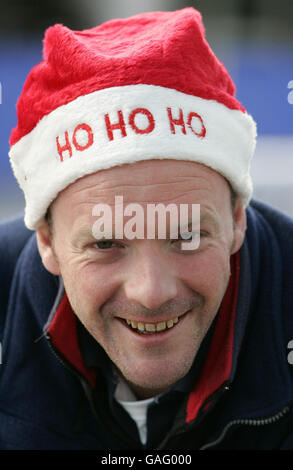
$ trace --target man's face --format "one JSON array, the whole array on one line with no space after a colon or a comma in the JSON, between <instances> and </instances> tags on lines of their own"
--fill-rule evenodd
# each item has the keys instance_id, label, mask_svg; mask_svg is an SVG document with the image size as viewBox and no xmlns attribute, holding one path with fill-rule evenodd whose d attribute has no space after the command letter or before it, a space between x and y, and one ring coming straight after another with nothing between
<instances>
[{"instance_id":1,"label":"man's face","mask_svg":"<svg viewBox=\"0 0 293 470\"><path fill-rule=\"evenodd\" d=\"M223 176L198 163L160 160L151 160L105 170L82 178L65 189L54 202L51 208L53 224L53 237L45 225L38 230L39 249L46 267L55 274L61 274L72 309L90 333L100 344L139 397L145 398L165 391L188 372L201 343L218 310L228 284L230 273L230 255L238 250L242 243L245 230L245 214L242 207L236 208L234 216L231 208L229 187ZM92 227L96 219L92 214L93 207L99 203L107 204L114 209L116 195L123 196L124 206L134 202L140 204L146 212L147 204L183 204L200 204L201 234L200 247L195 250L182 250L182 241L174 239L122 239L99 242L92 235ZM135 327L139 322L148 330L146 335L131 326L131 322ZM153 333L154 329L163 328L166 321L166 329ZM113 220L113 234L116 228Z\"/></svg>"}]
</instances>

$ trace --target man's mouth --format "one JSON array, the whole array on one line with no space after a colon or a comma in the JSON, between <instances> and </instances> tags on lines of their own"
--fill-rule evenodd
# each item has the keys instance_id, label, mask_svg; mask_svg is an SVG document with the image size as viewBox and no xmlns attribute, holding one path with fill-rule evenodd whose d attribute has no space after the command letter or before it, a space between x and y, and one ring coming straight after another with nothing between
<instances>
[{"instance_id":1,"label":"man's mouth","mask_svg":"<svg viewBox=\"0 0 293 470\"><path fill-rule=\"evenodd\" d=\"M179 321L178 316L172 319L155 323L146 323L134 321L135 320L124 319L128 326L138 333L143 334L152 334L164 331L167 329L173 328L178 322Z\"/></svg>"}]
</instances>

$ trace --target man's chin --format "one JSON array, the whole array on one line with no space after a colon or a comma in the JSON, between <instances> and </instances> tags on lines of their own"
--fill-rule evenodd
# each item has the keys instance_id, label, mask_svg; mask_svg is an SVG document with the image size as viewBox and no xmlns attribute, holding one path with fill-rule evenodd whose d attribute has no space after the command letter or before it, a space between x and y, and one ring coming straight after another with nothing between
<instances>
[{"instance_id":1,"label":"man's chin","mask_svg":"<svg viewBox=\"0 0 293 470\"><path fill-rule=\"evenodd\" d=\"M151 370L150 368L141 366L140 370L133 371L125 370L124 368L123 374L120 370L120 373L131 389L134 392L138 399L145 399L156 396L168 391L172 386L188 373L192 364L191 360L189 364L185 363L180 367L175 368L170 364L162 364L159 368L159 365Z\"/></svg>"},{"instance_id":2,"label":"man's chin","mask_svg":"<svg viewBox=\"0 0 293 470\"><path fill-rule=\"evenodd\" d=\"M142 400L157 396L168 391L177 380L173 381L169 381L164 383L160 382L156 383L152 382L146 383L147 382L135 383L131 382L125 379L128 385L132 391L138 399Z\"/></svg>"}]
</instances>

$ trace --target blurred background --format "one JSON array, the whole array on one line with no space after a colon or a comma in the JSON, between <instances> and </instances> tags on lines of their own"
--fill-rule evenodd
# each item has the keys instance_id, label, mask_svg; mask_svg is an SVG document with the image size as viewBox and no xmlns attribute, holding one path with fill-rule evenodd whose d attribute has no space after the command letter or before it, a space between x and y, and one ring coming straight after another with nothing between
<instances>
[{"instance_id":1,"label":"blurred background","mask_svg":"<svg viewBox=\"0 0 293 470\"><path fill-rule=\"evenodd\" d=\"M270 204L293 217L293 5L292 0L192 0L82 0L2 0L0 16L0 221L22 212L24 207L24 199L11 171L8 156L10 131L16 124L16 102L28 73L33 66L42 60L42 42L44 30L53 23L61 23L73 29L83 29L92 27L106 20L116 17L124 17L146 11L159 10L174 10L188 6L193 6L201 11L204 21L207 39L214 51L229 71L236 85L237 91L236 95L257 122L259 137L255 156L252 163L252 173L254 181L254 197Z\"/></svg>"}]
</instances>

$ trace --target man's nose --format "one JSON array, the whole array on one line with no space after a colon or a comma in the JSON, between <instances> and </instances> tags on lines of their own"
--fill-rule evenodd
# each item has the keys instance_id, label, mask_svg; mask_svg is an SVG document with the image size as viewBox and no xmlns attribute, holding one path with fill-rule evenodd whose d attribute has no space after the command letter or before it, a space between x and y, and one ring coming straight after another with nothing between
<instances>
[{"instance_id":1,"label":"man's nose","mask_svg":"<svg viewBox=\"0 0 293 470\"><path fill-rule=\"evenodd\" d=\"M129 300L135 301L149 309L154 309L158 308L166 302L177 296L177 282L173 271L170 266L166 257L157 250L152 248L150 244L146 249L142 250L135 258L135 260L129 270L124 285L125 294Z\"/></svg>"}]
</instances>

